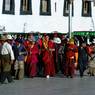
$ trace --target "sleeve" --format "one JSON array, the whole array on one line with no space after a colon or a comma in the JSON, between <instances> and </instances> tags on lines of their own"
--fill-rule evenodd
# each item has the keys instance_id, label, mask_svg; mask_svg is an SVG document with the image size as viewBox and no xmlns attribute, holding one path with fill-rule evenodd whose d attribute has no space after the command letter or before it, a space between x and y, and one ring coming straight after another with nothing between
<instances>
[{"instance_id":1,"label":"sleeve","mask_svg":"<svg viewBox=\"0 0 95 95\"><path fill-rule=\"evenodd\" d=\"M9 44L8 43L7 48L11 58L11 60L14 60L15 59L13 50L11 45Z\"/></svg>"},{"instance_id":2,"label":"sleeve","mask_svg":"<svg viewBox=\"0 0 95 95\"><path fill-rule=\"evenodd\" d=\"M22 46L22 53L25 57L27 55L27 51L25 47L26 46Z\"/></svg>"}]
</instances>

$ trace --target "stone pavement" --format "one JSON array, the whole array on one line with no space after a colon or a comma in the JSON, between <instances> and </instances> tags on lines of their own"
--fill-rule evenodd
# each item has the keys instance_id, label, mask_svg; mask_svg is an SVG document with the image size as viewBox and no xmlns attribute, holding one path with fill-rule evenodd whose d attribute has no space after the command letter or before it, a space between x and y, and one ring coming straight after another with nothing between
<instances>
[{"instance_id":1,"label":"stone pavement","mask_svg":"<svg viewBox=\"0 0 95 95\"><path fill-rule=\"evenodd\" d=\"M13 83L3 84L1 85L0 83L0 95L95 95L95 77L83 76L85 77L81 78L78 76L77 76L74 78L64 78L61 76L62 77L58 76L57 77L53 77L49 79L36 77L37 78L25 78L22 80L15 80L15 82Z\"/></svg>"}]
</instances>

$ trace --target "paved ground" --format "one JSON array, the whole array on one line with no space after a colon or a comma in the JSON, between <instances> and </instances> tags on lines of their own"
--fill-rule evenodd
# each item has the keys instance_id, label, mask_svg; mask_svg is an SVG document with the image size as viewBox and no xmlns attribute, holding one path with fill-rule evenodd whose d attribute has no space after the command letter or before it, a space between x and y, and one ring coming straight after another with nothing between
<instances>
[{"instance_id":1,"label":"paved ground","mask_svg":"<svg viewBox=\"0 0 95 95\"><path fill-rule=\"evenodd\" d=\"M37 77L32 79L30 78L25 78L22 80L15 80L15 82L10 84L5 84L1 85L0 83L0 95L95 95L95 77L83 76L85 77L81 78L78 76L77 76L74 78L64 78L61 76L62 77L58 76L57 77L51 78L50 79L42 78Z\"/></svg>"}]
</instances>

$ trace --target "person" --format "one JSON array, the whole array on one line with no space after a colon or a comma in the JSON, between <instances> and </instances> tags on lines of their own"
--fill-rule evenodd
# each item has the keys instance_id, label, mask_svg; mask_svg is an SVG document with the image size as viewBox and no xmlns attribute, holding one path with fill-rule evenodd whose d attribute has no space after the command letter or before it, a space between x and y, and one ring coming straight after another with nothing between
<instances>
[{"instance_id":1,"label":"person","mask_svg":"<svg viewBox=\"0 0 95 95\"><path fill-rule=\"evenodd\" d=\"M50 72L50 76L55 76L55 69L54 56L55 48L55 44L52 38L50 38L48 45L49 50L49 54L51 62L50 63L50 69L51 67Z\"/></svg>"},{"instance_id":2,"label":"person","mask_svg":"<svg viewBox=\"0 0 95 95\"><path fill-rule=\"evenodd\" d=\"M89 47L88 52L89 56L88 69L88 74L91 76L95 76L95 41L93 42L92 43Z\"/></svg>"},{"instance_id":3,"label":"person","mask_svg":"<svg viewBox=\"0 0 95 95\"><path fill-rule=\"evenodd\" d=\"M12 49L14 53L14 57L17 57L15 55L16 51L14 51L14 46L15 48L14 44L14 40L13 37L9 34L5 35L7 36L7 41L12 47ZM11 74L13 78L15 73L14 69L14 65L15 59L13 63L11 66Z\"/></svg>"},{"instance_id":4,"label":"person","mask_svg":"<svg viewBox=\"0 0 95 95\"><path fill-rule=\"evenodd\" d=\"M27 39L26 39L23 44L26 49L27 53L27 55L25 57L25 61L24 65L25 69L24 67L25 72L24 70L25 74L25 77L29 77L29 70L28 72L29 67L29 63L27 63L27 59L29 50L30 46L29 48L30 44L30 41Z\"/></svg>"},{"instance_id":5,"label":"person","mask_svg":"<svg viewBox=\"0 0 95 95\"><path fill-rule=\"evenodd\" d=\"M88 55L86 45L87 44L83 42L79 47L78 50L78 65L80 76L81 77L83 77L84 73L85 69L86 70L88 63L87 65L88 61Z\"/></svg>"},{"instance_id":6,"label":"person","mask_svg":"<svg viewBox=\"0 0 95 95\"><path fill-rule=\"evenodd\" d=\"M2 66L1 79L1 81L2 85L5 81L7 79L9 83L13 82L13 80L11 74L11 66L13 63L14 58L14 54L12 48L12 47L7 41L7 36L3 35L1 37L2 48L1 51L1 58Z\"/></svg>"},{"instance_id":7,"label":"person","mask_svg":"<svg viewBox=\"0 0 95 95\"><path fill-rule=\"evenodd\" d=\"M29 63L29 70L28 68L29 72L29 77L32 78L36 76L37 74L37 68L38 58L39 50L37 45L35 41L35 39L30 39L30 43L28 52L27 61L28 65Z\"/></svg>"},{"instance_id":8,"label":"person","mask_svg":"<svg viewBox=\"0 0 95 95\"><path fill-rule=\"evenodd\" d=\"M53 42L49 40L49 36L48 35L44 35L43 40L43 57L42 57L44 64L44 71L46 78L49 78L50 76L54 76L55 74L54 59L53 53L54 49L54 43Z\"/></svg>"},{"instance_id":9,"label":"person","mask_svg":"<svg viewBox=\"0 0 95 95\"><path fill-rule=\"evenodd\" d=\"M55 34L54 32L54 37L53 38L55 45L55 53L54 51L55 55L54 53L55 57L54 55L55 60L54 64L55 62L55 69L56 73L58 73L63 70L60 68L61 66L59 59L60 61L59 56L59 54L58 53L61 42L61 40L56 32Z\"/></svg>"},{"instance_id":10,"label":"person","mask_svg":"<svg viewBox=\"0 0 95 95\"><path fill-rule=\"evenodd\" d=\"M2 46L1 41L0 39L0 82L1 80L1 73L2 67L1 64L2 66L1 61L1 50Z\"/></svg>"},{"instance_id":11,"label":"person","mask_svg":"<svg viewBox=\"0 0 95 95\"><path fill-rule=\"evenodd\" d=\"M20 80L24 78L24 59L27 54L27 52L23 44L22 43L21 39L16 38L18 39L14 40L16 41L16 46L14 46L18 49L14 49L17 51L14 51L18 54L15 54L16 56L14 67L15 71L15 79L19 79Z\"/></svg>"},{"instance_id":12,"label":"person","mask_svg":"<svg viewBox=\"0 0 95 95\"><path fill-rule=\"evenodd\" d=\"M77 60L76 59L76 53L78 50L77 46L74 44L74 39L72 37L69 41L68 46L67 44L66 57L66 62L65 66L66 66L65 72L67 77L71 76L69 77L73 78L75 74L75 64Z\"/></svg>"},{"instance_id":13,"label":"person","mask_svg":"<svg viewBox=\"0 0 95 95\"><path fill-rule=\"evenodd\" d=\"M42 59L42 46L43 48L42 40L42 36L39 32L38 34L38 38L37 43L39 51L38 60L38 64L37 65L38 69L37 70L37 74L39 77L43 77L44 76L43 71L44 73L43 69L44 71L44 65Z\"/></svg>"},{"instance_id":14,"label":"person","mask_svg":"<svg viewBox=\"0 0 95 95\"><path fill-rule=\"evenodd\" d=\"M62 42L59 47L58 52L58 59L60 60L58 60L61 73L64 74L64 69L65 57L65 43Z\"/></svg>"}]
</instances>

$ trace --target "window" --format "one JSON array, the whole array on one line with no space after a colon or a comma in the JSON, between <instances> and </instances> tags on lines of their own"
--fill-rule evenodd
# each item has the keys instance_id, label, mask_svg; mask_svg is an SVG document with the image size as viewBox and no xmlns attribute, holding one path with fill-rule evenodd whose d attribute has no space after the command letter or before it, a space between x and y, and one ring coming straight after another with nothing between
<instances>
[{"instance_id":1,"label":"window","mask_svg":"<svg viewBox=\"0 0 95 95\"><path fill-rule=\"evenodd\" d=\"M5 14L14 14L15 4L14 5L14 0L3 0L3 8L2 13Z\"/></svg>"},{"instance_id":2,"label":"window","mask_svg":"<svg viewBox=\"0 0 95 95\"><path fill-rule=\"evenodd\" d=\"M64 0L64 10L63 15L65 16L69 16L69 0ZM74 5L72 0L71 4L72 2L72 17L74 13Z\"/></svg>"},{"instance_id":3,"label":"window","mask_svg":"<svg viewBox=\"0 0 95 95\"><path fill-rule=\"evenodd\" d=\"M86 17L90 17L91 15L91 1L88 1L82 0L82 16Z\"/></svg>"},{"instance_id":4,"label":"window","mask_svg":"<svg viewBox=\"0 0 95 95\"><path fill-rule=\"evenodd\" d=\"M40 15L51 15L51 2L50 4L51 0L41 0L40 3Z\"/></svg>"},{"instance_id":5,"label":"window","mask_svg":"<svg viewBox=\"0 0 95 95\"><path fill-rule=\"evenodd\" d=\"M27 15L32 14L32 5L31 0L21 0L21 4L20 13L22 15Z\"/></svg>"}]
</instances>

